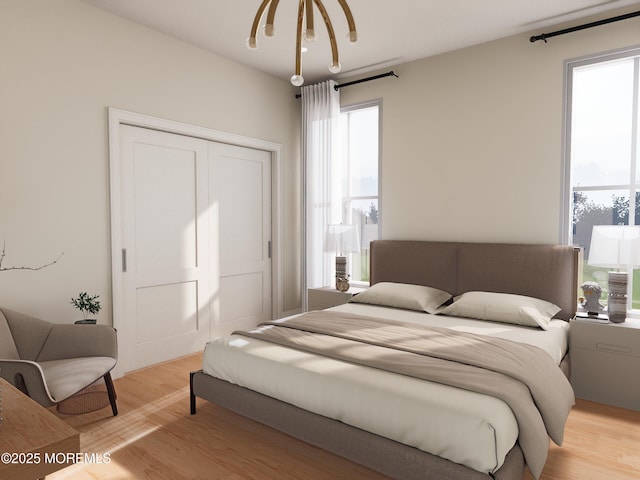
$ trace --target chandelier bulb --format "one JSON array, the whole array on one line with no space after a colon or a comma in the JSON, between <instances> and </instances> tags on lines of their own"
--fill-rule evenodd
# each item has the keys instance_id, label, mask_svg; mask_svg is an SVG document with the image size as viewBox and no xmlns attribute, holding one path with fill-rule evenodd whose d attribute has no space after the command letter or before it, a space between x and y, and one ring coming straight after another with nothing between
<instances>
[{"instance_id":1,"label":"chandelier bulb","mask_svg":"<svg viewBox=\"0 0 640 480\"><path fill-rule=\"evenodd\" d=\"M248 39L247 37L246 44L247 48L251 50L255 50L258 49L258 46L256 37L249 37Z\"/></svg>"},{"instance_id":2,"label":"chandelier bulb","mask_svg":"<svg viewBox=\"0 0 640 480\"><path fill-rule=\"evenodd\" d=\"M305 34L305 38L307 42L312 43L315 41L315 33L314 29L306 29Z\"/></svg>"},{"instance_id":3,"label":"chandelier bulb","mask_svg":"<svg viewBox=\"0 0 640 480\"><path fill-rule=\"evenodd\" d=\"M293 75L290 80L292 85L299 87L303 85L304 83L304 79L302 75Z\"/></svg>"},{"instance_id":4,"label":"chandelier bulb","mask_svg":"<svg viewBox=\"0 0 640 480\"><path fill-rule=\"evenodd\" d=\"M267 37L274 37L275 35L275 29L273 24L266 24L264 30L264 35Z\"/></svg>"},{"instance_id":5,"label":"chandelier bulb","mask_svg":"<svg viewBox=\"0 0 640 480\"><path fill-rule=\"evenodd\" d=\"M340 62L332 62L328 67L330 72L335 74L340 72L342 68Z\"/></svg>"},{"instance_id":6,"label":"chandelier bulb","mask_svg":"<svg viewBox=\"0 0 640 480\"><path fill-rule=\"evenodd\" d=\"M358 39L357 31L353 30L349 32L348 37L350 43L355 43L359 40Z\"/></svg>"}]
</instances>

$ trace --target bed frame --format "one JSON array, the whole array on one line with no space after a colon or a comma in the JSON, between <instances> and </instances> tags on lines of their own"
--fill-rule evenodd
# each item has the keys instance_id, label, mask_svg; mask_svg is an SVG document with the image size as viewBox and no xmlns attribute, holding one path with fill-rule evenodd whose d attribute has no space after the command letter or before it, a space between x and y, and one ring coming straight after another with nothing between
<instances>
[{"instance_id":1,"label":"bed frame","mask_svg":"<svg viewBox=\"0 0 640 480\"><path fill-rule=\"evenodd\" d=\"M371 284L385 281L432 286L456 295L475 290L526 295L547 300L562 308L557 318L569 320L576 312L580 258L580 251L570 246L379 240L371 243ZM502 480L521 480L525 466L522 451L517 443L508 454L502 467L494 474L484 474L442 458L308 411L253 391L210 376L200 370L190 375L190 401L191 415L196 413L196 397L201 397L230 410L397 479L410 480L487 480L492 478ZM563 369L568 376L568 362L562 362Z\"/></svg>"}]
</instances>

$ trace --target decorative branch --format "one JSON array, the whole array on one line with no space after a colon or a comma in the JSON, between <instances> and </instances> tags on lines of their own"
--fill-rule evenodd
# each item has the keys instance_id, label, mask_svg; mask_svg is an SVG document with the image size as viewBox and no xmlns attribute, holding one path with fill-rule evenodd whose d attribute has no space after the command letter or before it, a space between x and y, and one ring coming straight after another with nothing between
<instances>
[{"instance_id":1,"label":"decorative branch","mask_svg":"<svg viewBox=\"0 0 640 480\"><path fill-rule=\"evenodd\" d=\"M6 254L6 242L3 242L3 248L0 254L0 271L19 270L30 270L34 271L43 269L56 263L57 263L64 254L63 252L56 258L52 261L46 264L36 267L18 266L20 267L3 267L2 264L5 258Z\"/></svg>"}]
</instances>

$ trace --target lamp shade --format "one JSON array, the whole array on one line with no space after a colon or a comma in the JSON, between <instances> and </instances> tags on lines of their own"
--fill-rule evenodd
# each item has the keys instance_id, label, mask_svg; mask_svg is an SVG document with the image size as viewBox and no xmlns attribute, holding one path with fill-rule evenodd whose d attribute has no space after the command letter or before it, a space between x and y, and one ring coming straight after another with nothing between
<instances>
[{"instance_id":1,"label":"lamp shade","mask_svg":"<svg viewBox=\"0 0 640 480\"><path fill-rule=\"evenodd\" d=\"M589 253L588 265L612 268L620 268L626 266L640 266L640 226L614 225L602 225L593 227Z\"/></svg>"},{"instance_id":2,"label":"lamp shade","mask_svg":"<svg viewBox=\"0 0 640 480\"><path fill-rule=\"evenodd\" d=\"M335 252L340 255L347 253L359 252L360 248L359 233L356 225L342 224L330 224L327 228L325 239L325 252Z\"/></svg>"}]
</instances>

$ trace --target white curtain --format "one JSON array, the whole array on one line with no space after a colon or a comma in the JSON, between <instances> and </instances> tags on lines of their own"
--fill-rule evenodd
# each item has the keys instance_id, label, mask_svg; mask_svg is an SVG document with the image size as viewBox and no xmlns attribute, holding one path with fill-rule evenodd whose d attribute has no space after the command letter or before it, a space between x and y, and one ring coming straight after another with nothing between
<instances>
[{"instance_id":1,"label":"white curtain","mask_svg":"<svg viewBox=\"0 0 640 480\"><path fill-rule=\"evenodd\" d=\"M305 230L304 234L305 256L305 285L304 305L306 309L306 289L333 285L335 281L333 269L335 252L325 252L325 237L328 224L341 223L341 184L338 160L338 140L340 113L339 91L334 88L335 81L328 81L321 83L302 87L302 118L303 170Z\"/></svg>"}]
</instances>

